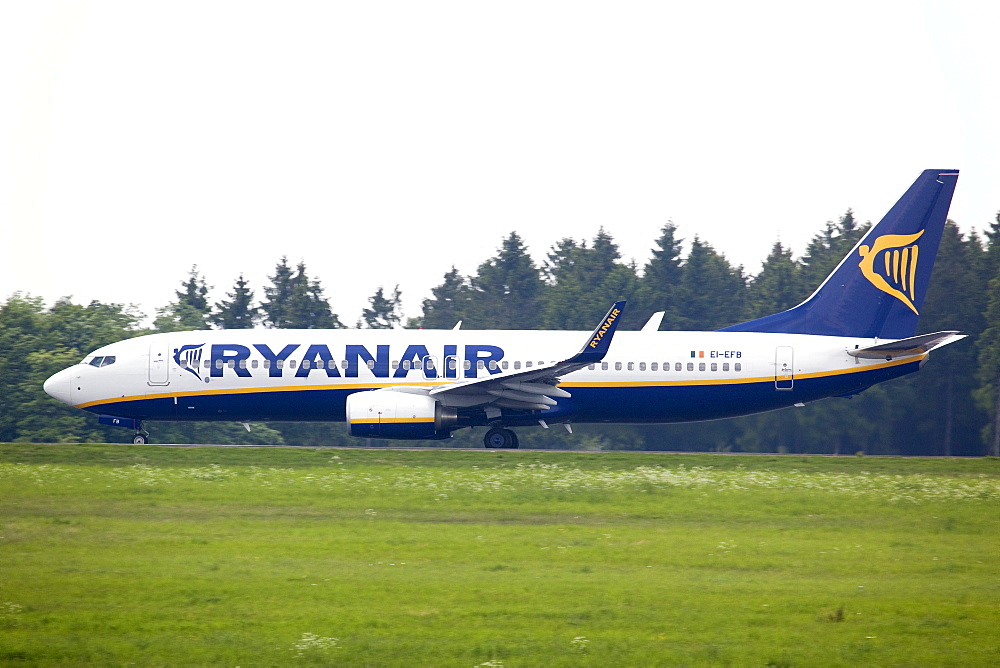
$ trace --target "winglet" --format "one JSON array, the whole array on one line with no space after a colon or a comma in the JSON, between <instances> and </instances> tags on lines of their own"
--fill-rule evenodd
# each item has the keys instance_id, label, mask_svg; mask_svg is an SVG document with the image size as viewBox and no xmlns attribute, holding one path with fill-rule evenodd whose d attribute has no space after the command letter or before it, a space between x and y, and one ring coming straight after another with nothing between
<instances>
[{"instance_id":1,"label":"winglet","mask_svg":"<svg viewBox=\"0 0 1000 668\"><path fill-rule=\"evenodd\" d=\"M577 354L566 361L567 363L588 364L599 362L603 360L609 348L620 317L626 304L624 300L615 303L591 335L587 342Z\"/></svg>"}]
</instances>

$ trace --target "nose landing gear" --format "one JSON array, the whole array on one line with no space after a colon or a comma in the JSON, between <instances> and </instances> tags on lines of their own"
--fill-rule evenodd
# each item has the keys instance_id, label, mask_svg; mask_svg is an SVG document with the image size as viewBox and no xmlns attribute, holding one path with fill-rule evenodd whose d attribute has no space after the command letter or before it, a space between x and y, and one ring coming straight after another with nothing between
<instances>
[{"instance_id":1,"label":"nose landing gear","mask_svg":"<svg viewBox=\"0 0 1000 668\"><path fill-rule=\"evenodd\" d=\"M149 433L144 430L140 427L138 431L134 434L132 442L134 444L140 445L144 445L148 444L149 440Z\"/></svg>"}]
</instances>

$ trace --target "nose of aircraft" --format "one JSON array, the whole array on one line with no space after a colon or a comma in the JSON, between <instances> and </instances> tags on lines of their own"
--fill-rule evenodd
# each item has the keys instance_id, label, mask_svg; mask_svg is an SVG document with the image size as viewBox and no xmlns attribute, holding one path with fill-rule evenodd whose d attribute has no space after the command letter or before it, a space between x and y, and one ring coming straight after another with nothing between
<instances>
[{"instance_id":1,"label":"nose of aircraft","mask_svg":"<svg viewBox=\"0 0 1000 668\"><path fill-rule=\"evenodd\" d=\"M67 404L72 405L71 396L71 381L72 369L65 369L54 374L44 382L43 388L46 393L54 398Z\"/></svg>"}]
</instances>

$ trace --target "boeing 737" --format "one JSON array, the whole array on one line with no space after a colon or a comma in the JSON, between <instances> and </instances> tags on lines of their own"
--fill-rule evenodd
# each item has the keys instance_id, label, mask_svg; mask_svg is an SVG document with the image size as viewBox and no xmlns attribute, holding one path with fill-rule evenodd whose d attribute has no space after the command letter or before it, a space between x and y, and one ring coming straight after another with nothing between
<instances>
[{"instance_id":1,"label":"boeing 737","mask_svg":"<svg viewBox=\"0 0 1000 668\"><path fill-rule=\"evenodd\" d=\"M273 329L192 331L146 335L104 346L46 380L44 390L55 399L99 415L99 423L134 429L134 444L148 442L144 425L153 421L346 421L352 436L389 439L447 439L458 428L488 426L484 441L487 448L518 448L514 427L607 423L649 424L707 420L745 415L808 403L826 397L854 395L875 384L918 371L934 349L964 337L955 331L916 335L916 326L959 172L955 170L925 170L878 224L874 225L810 297L789 310L711 332L658 331L663 313L654 314L641 331L616 331L626 302L616 302L592 332L475 330L291 330Z\"/></svg>"}]
</instances>

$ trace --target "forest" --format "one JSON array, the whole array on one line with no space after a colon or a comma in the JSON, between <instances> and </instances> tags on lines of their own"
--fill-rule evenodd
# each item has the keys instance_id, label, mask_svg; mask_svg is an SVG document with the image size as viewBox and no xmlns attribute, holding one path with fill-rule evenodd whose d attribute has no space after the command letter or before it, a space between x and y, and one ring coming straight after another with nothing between
<instances>
[{"instance_id":1,"label":"forest","mask_svg":"<svg viewBox=\"0 0 1000 668\"><path fill-rule=\"evenodd\" d=\"M216 328L451 328L460 320L464 329L590 329L596 317L618 298L630 301L620 328L637 330L654 311L666 311L661 330L712 330L788 308L806 299L869 228L848 210L837 222L827 222L798 257L777 241L757 274L752 277L696 235L686 245L674 223L664 225L643 267L623 261L611 234L602 229L591 240L562 239L552 247L539 267L515 231L502 238L495 255L482 260L474 275L463 276L453 266L423 302L421 315L404 319L400 306L402 270L376 290L356 321L346 323L334 312L320 279L310 276L303 261L293 265L283 256L259 294L240 275L223 298L212 304L206 279L195 266L179 283L175 300L157 309L151 323L135 306L94 301L84 305L63 297L49 307L38 297L14 292L0 306L0 442L127 442L132 432L98 425L94 415L65 406L42 392L42 383L52 373L80 361L87 352L114 341L149 333ZM983 234L965 234L951 221L946 225L918 331L959 330L970 337L932 354L932 361L920 372L876 386L851 399L827 399L799 408L715 422L651 426L578 425L572 435L556 429L519 429L522 447L606 450L650 450L968 456L1000 454L1000 212ZM155 443L260 443L312 446L353 444L342 423L256 423L248 434L240 423L176 423L150 424ZM463 429L447 445L476 447L479 437Z\"/></svg>"}]
</instances>

